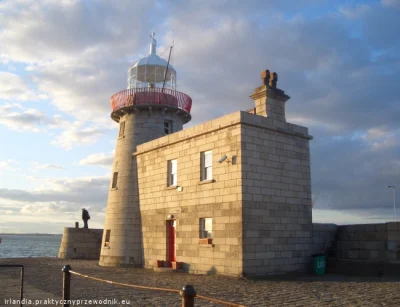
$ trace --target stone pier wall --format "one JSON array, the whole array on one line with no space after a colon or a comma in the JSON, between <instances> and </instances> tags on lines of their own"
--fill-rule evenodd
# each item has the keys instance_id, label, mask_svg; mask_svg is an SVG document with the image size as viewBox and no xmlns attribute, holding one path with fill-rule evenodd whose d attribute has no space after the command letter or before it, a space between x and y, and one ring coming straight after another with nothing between
<instances>
[{"instance_id":1,"label":"stone pier wall","mask_svg":"<svg viewBox=\"0 0 400 307\"><path fill-rule=\"evenodd\" d=\"M313 223L312 254L325 252L333 256L338 260L359 260L385 262L393 262L400 261L400 222L390 222L382 224L370 224L348 225L323 224Z\"/></svg>"},{"instance_id":2,"label":"stone pier wall","mask_svg":"<svg viewBox=\"0 0 400 307\"><path fill-rule=\"evenodd\" d=\"M58 255L58 258L63 259L87 259L98 260L100 256L101 243L102 239L103 229L72 228L65 227Z\"/></svg>"},{"instance_id":3,"label":"stone pier wall","mask_svg":"<svg viewBox=\"0 0 400 307\"><path fill-rule=\"evenodd\" d=\"M385 261L387 249L386 247L388 238L387 224L362 224L360 225L347 225L339 227L338 234L336 258L338 259L361 260L366 260Z\"/></svg>"}]
</instances>

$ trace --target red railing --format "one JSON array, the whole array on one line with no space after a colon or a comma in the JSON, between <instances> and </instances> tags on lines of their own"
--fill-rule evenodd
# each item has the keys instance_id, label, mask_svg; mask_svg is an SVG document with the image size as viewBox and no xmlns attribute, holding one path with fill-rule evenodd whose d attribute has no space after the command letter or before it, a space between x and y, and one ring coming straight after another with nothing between
<instances>
[{"instance_id":1,"label":"red railing","mask_svg":"<svg viewBox=\"0 0 400 307\"><path fill-rule=\"evenodd\" d=\"M192 103L192 99L187 95L183 93L173 90L169 89L153 88L137 88L135 89L129 89L121 91L111 96L110 103L111 101L112 112L124 107L136 105L151 104L156 104L173 106L186 111L190 113Z\"/></svg>"}]
</instances>

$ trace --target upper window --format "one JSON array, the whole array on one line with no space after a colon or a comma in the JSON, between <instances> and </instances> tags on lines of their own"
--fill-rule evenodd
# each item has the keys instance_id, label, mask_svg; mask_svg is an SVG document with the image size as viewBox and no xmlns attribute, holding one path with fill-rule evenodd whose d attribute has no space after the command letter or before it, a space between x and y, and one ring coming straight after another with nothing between
<instances>
[{"instance_id":1,"label":"upper window","mask_svg":"<svg viewBox=\"0 0 400 307\"><path fill-rule=\"evenodd\" d=\"M201 152L201 180L212 180L212 151Z\"/></svg>"},{"instance_id":2,"label":"upper window","mask_svg":"<svg viewBox=\"0 0 400 307\"><path fill-rule=\"evenodd\" d=\"M173 133L172 132L172 121L166 120L164 122L164 133L165 135Z\"/></svg>"},{"instance_id":3,"label":"upper window","mask_svg":"<svg viewBox=\"0 0 400 307\"><path fill-rule=\"evenodd\" d=\"M118 172L114 172L113 177L112 184L112 188L117 188Z\"/></svg>"},{"instance_id":4,"label":"upper window","mask_svg":"<svg viewBox=\"0 0 400 307\"><path fill-rule=\"evenodd\" d=\"M200 218L200 238L212 238L212 218Z\"/></svg>"},{"instance_id":5,"label":"upper window","mask_svg":"<svg viewBox=\"0 0 400 307\"><path fill-rule=\"evenodd\" d=\"M123 137L124 135L125 125L125 121L121 122L120 123L119 137Z\"/></svg>"},{"instance_id":6,"label":"upper window","mask_svg":"<svg viewBox=\"0 0 400 307\"><path fill-rule=\"evenodd\" d=\"M177 160L172 160L168 161L168 186L176 186L177 184Z\"/></svg>"}]
</instances>

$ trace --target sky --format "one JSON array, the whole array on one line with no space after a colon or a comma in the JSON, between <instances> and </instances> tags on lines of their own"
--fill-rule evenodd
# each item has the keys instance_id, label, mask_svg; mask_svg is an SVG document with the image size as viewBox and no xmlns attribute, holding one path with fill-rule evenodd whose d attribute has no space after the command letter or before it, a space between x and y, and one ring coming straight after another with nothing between
<instances>
[{"instance_id":1,"label":"sky","mask_svg":"<svg viewBox=\"0 0 400 307\"><path fill-rule=\"evenodd\" d=\"M310 143L312 173L313 222L344 224L359 223L382 223L394 220L392 191L386 185L400 186L400 105L397 91L400 78L400 0L353 1L305 0L301 1L229 0L175 0L168 1L146 0L93 1L55 0L0 0L0 232L26 233L31 232L62 233L63 227L73 227L75 221L81 221L81 208L88 208L91 216L89 227L103 228L113 156L117 134L117 124L110 119L110 95L126 88L127 70L135 61L148 54L151 32L155 31L158 44L158 54L167 59L170 45L174 42L171 63L177 72L177 89L193 98L192 119L188 127L237 111L250 109L254 103L248 96L261 84L260 71L266 68L279 74L278 86L292 98L286 104L286 117L288 122L308 127L314 138Z\"/></svg>"}]
</instances>

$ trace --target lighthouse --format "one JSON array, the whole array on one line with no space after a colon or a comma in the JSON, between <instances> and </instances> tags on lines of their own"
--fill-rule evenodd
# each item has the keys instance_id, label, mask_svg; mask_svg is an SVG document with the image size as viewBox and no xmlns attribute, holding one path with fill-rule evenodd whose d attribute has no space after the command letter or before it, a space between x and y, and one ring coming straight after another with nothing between
<instances>
[{"instance_id":1,"label":"lighthouse","mask_svg":"<svg viewBox=\"0 0 400 307\"><path fill-rule=\"evenodd\" d=\"M192 101L189 96L176 90L176 71L168 62L157 55L157 42L155 38L155 33L152 33L149 55L135 62L128 70L128 88L111 96L111 119L119 125L109 190L99 265L113 267L144 267L143 239L138 180L138 166L135 154L137 146L156 139L182 130L184 124L190 121L191 117L190 113Z\"/></svg>"}]
</instances>

